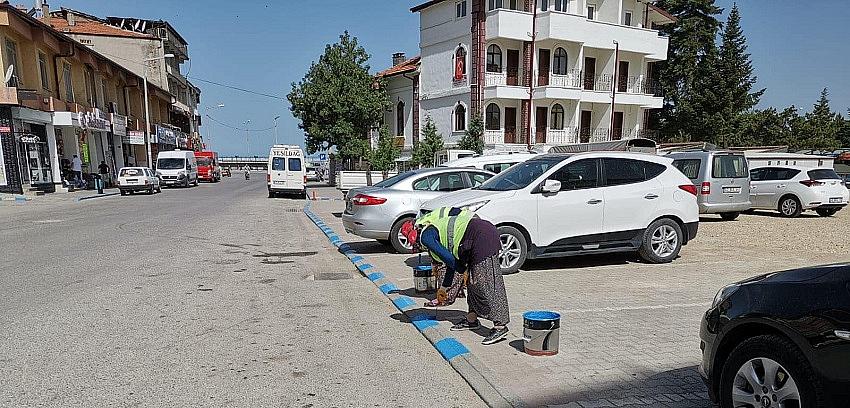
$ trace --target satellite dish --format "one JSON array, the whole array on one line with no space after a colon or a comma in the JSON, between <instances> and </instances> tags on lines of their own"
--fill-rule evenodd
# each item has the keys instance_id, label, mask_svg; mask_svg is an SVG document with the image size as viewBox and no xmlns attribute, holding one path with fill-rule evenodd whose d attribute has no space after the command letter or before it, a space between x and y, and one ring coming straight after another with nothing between
<instances>
[{"instance_id":1,"label":"satellite dish","mask_svg":"<svg viewBox=\"0 0 850 408\"><path fill-rule=\"evenodd\" d=\"M13 75L14 67L14 65L9 65L5 73L4 82L6 85L10 81Z\"/></svg>"}]
</instances>

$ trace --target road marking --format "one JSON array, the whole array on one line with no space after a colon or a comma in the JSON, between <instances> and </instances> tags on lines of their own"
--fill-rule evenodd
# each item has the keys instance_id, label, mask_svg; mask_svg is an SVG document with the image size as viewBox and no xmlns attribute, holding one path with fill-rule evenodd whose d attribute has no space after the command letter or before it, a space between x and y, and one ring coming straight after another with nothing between
<instances>
[{"instance_id":1,"label":"road marking","mask_svg":"<svg viewBox=\"0 0 850 408\"><path fill-rule=\"evenodd\" d=\"M703 302L704 303L692 303L670 304L659 305L637 306L613 307L582 309L572 309L563 311L563 313L587 313L610 312L646 310L654 310L674 308L690 308L701 307L708 308L711 304Z\"/></svg>"}]
</instances>

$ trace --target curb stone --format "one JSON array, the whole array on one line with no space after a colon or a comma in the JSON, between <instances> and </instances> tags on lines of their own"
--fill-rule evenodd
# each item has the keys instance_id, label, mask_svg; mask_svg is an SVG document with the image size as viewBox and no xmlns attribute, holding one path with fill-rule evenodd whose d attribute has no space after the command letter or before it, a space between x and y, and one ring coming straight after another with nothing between
<instances>
[{"instance_id":1,"label":"curb stone","mask_svg":"<svg viewBox=\"0 0 850 408\"><path fill-rule=\"evenodd\" d=\"M77 199L78 203L80 201L95 199L101 198L118 195L120 193L118 192L109 192L111 193L98 194L89 196L81 197Z\"/></svg>"},{"instance_id":2,"label":"curb stone","mask_svg":"<svg viewBox=\"0 0 850 408\"><path fill-rule=\"evenodd\" d=\"M311 204L309 200L302 211L326 236L331 243L339 249L360 272L362 276L368 279L395 305L397 309L407 317L418 331L423 335L483 400L490 407L521 407L525 406L517 396L491 382L488 378L492 378L493 374L487 367L464 346L440 327L438 321L429 318L427 313L412 313L410 309L417 305L410 297L391 293L399 288L373 265L366 262L366 258L352 250L349 245L344 241L316 214L310 210Z\"/></svg>"}]
</instances>

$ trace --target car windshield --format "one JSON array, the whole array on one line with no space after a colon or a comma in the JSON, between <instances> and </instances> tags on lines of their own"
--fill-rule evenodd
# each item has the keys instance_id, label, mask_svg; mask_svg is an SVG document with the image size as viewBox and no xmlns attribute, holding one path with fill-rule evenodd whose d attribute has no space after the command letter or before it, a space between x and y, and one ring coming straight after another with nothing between
<instances>
[{"instance_id":1,"label":"car windshield","mask_svg":"<svg viewBox=\"0 0 850 408\"><path fill-rule=\"evenodd\" d=\"M375 187L387 188L395 185L405 179L413 175L415 172L410 171L401 173L386 179L373 185Z\"/></svg>"},{"instance_id":2,"label":"car windshield","mask_svg":"<svg viewBox=\"0 0 850 408\"><path fill-rule=\"evenodd\" d=\"M480 190L497 191L505 191L518 190L526 187L536 180L543 174L554 166L570 157L561 154L557 156L549 156L536 158L517 164L495 176L480 186L475 188Z\"/></svg>"},{"instance_id":3,"label":"car windshield","mask_svg":"<svg viewBox=\"0 0 850 408\"><path fill-rule=\"evenodd\" d=\"M157 160L157 168L160 169L170 170L181 169L185 168L185 159L181 158L161 158Z\"/></svg>"},{"instance_id":4,"label":"car windshield","mask_svg":"<svg viewBox=\"0 0 850 408\"><path fill-rule=\"evenodd\" d=\"M211 161L210 158L204 157L198 157L197 160L197 164L200 166L209 166L211 165Z\"/></svg>"},{"instance_id":5,"label":"car windshield","mask_svg":"<svg viewBox=\"0 0 850 408\"><path fill-rule=\"evenodd\" d=\"M814 170L807 171L811 180L831 180L833 179L840 180L841 178L834 170L830 169L818 169Z\"/></svg>"}]
</instances>

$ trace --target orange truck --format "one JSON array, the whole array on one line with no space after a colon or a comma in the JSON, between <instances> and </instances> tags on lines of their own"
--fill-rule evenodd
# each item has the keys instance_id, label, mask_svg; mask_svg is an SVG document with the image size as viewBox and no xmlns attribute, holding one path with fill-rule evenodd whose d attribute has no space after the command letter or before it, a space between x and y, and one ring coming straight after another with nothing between
<instances>
[{"instance_id":1,"label":"orange truck","mask_svg":"<svg viewBox=\"0 0 850 408\"><path fill-rule=\"evenodd\" d=\"M210 151L203 151L199 152L194 152L197 160L198 172L198 178L201 180L211 182L219 182L221 179L221 169L218 158L218 153Z\"/></svg>"}]
</instances>

